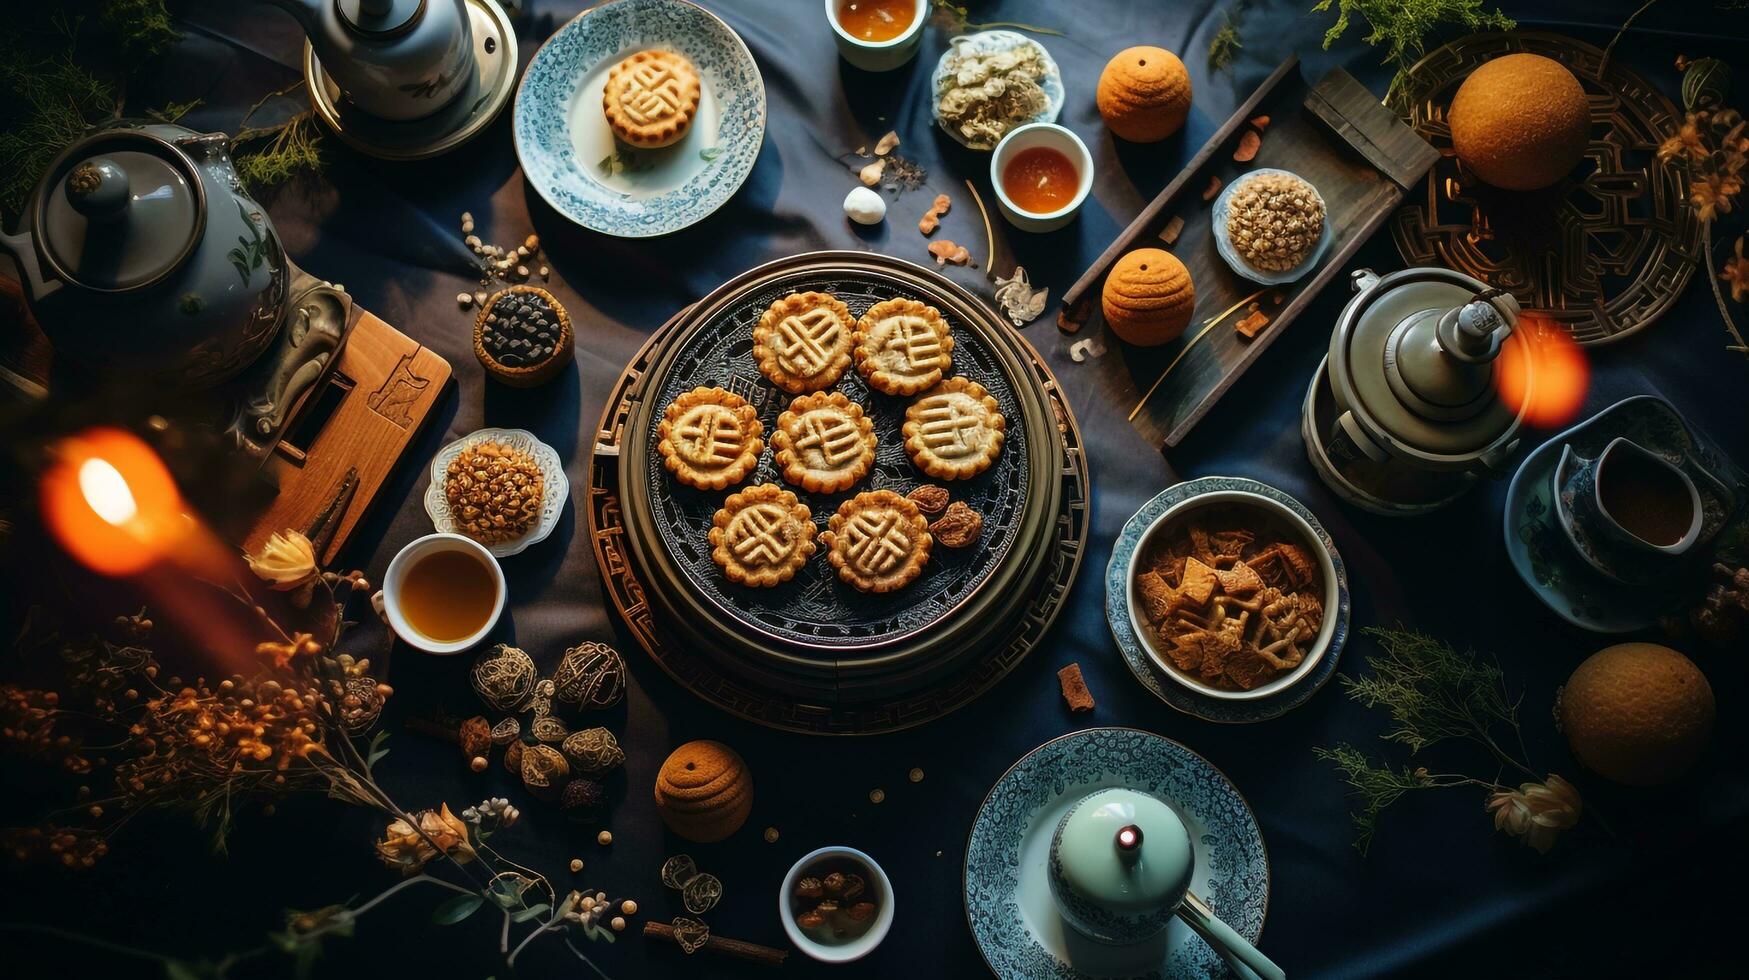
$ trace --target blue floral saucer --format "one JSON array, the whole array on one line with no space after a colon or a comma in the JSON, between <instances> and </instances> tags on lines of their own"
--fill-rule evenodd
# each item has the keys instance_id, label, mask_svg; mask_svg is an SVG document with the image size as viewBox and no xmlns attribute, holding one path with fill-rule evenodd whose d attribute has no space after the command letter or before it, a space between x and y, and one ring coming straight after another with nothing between
<instances>
[{"instance_id":1,"label":"blue floral saucer","mask_svg":"<svg viewBox=\"0 0 1749 980\"><path fill-rule=\"evenodd\" d=\"M1248 723L1272 719L1304 703L1333 677L1349 630L1350 596L1345 566L1327 530L1305 506L1291 496L1275 488L1250 479L1230 477L1205 477L1173 485L1142 506L1126 523L1116 541L1106 572L1106 613L1109 626L1120 653L1140 683L1173 708L1208 721L1223 723ZM1251 700L1229 700L1201 694L1160 675L1162 669L1152 659L1135 632L1127 606L1130 570L1139 543L1149 526L1167 510L1185 500L1208 493L1229 490L1246 491L1276 500L1302 517L1328 550L1336 572L1338 603L1326 613L1335 617L1336 624L1327 650L1307 675L1278 694Z\"/></svg>"},{"instance_id":2,"label":"blue floral saucer","mask_svg":"<svg viewBox=\"0 0 1749 980\"><path fill-rule=\"evenodd\" d=\"M1250 807L1227 777L1202 757L1174 741L1134 728L1095 728L1063 735L1028 753L1000 778L979 808L968 841L963 890L969 927L984 959L998 980L1080 980L1097 977L1158 978L1230 976L1225 960L1179 920L1151 940L1127 946L1108 946L1086 939L1063 922L1051 896L1047 868L1050 843L1056 825L1071 805L1093 790L1121 786L1151 794L1171 806L1190 831L1196 868L1191 887L1220 917L1255 945L1262 933L1269 895L1269 861L1261 833Z\"/></svg>"},{"instance_id":3,"label":"blue floral saucer","mask_svg":"<svg viewBox=\"0 0 1749 980\"><path fill-rule=\"evenodd\" d=\"M584 11L556 32L535 55L524 76L514 104L514 144L527 181L558 212L584 227L617 237L650 237L678 231L710 215L737 191L750 172L762 146L767 112L763 79L744 41L718 17L687 0L614 0ZM702 97L691 127L679 143L658 149L635 149L616 142L601 110L601 96L609 70L632 53L653 48L679 52L692 62L702 81Z\"/></svg>"}]
</instances>

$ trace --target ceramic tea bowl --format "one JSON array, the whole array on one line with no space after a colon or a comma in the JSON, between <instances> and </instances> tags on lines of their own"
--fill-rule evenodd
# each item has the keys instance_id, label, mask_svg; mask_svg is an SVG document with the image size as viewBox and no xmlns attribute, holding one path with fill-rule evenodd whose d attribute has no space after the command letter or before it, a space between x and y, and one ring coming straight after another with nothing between
<instances>
[{"instance_id":1,"label":"ceramic tea bowl","mask_svg":"<svg viewBox=\"0 0 1749 980\"><path fill-rule=\"evenodd\" d=\"M827 846L811 851L796 861L785 877L778 894L779 918L789 939L802 953L817 961L827 963L846 963L861 959L881 944L891 928L895 912L892 884L884 870L865 852L846 846ZM873 924L861 935L843 943L831 943L816 938L798 924L791 897L804 873L822 861L843 860L866 868L865 879L871 895L878 907Z\"/></svg>"},{"instance_id":2,"label":"ceramic tea bowl","mask_svg":"<svg viewBox=\"0 0 1749 980\"><path fill-rule=\"evenodd\" d=\"M1342 586L1331 547L1298 511L1277 499L1247 490L1215 490L1188 497L1160 513L1144 531L1134 549L1134 558L1128 570L1125 598L1130 626L1137 640L1159 671L1181 686L1206 697L1227 701L1251 701L1268 698L1291 688L1310 676L1332 647L1340 619L1336 614L1342 607ZM1146 568L1143 560L1157 544L1185 525L1196 513L1220 506L1255 511L1264 519L1290 532L1294 541L1318 562L1320 597L1325 612L1317 635L1297 666L1250 690L1230 690L1217 687L1178 667L1166 653L1144 611L1137 579Z\"/></svg>"},{"instance_id":3,"label":"ceramic tea bowl","mask_svg":"<svg viewBox=\"0 0 1749 980\"><path fill-rule=\"evenodd\" d=\"M1066 127L1051 122L1038 122L1017 127L1006 134L998 144L991 158L990 178L1002 215L1015 228L1030 232L1048 232L1062 227L1071 221L1090 193L1093 185L1095 167L1091 152L1078 136ZM1058 151L1072 163L1078 176L1077 193L1065 206L1050 212L1035 212L1022 208L1011 199L1004 188L1004 171L1018 153L1036 147L1044 147Z\"/></svg>"},{"instance_id":4,"label":"ceramic tea bowl","mask_svg":"<svg viewBox=\"0 0 1749 980\"><path fill-rule=\"evenodd\" d=\"M507 585L502 569L494 555L484 546L463 535L439 532L418 538L404 546L391 561L384 576L382 589L379 593L382 613L398 638L422 652L439 655L456 654L475 646L495 627L502 615L507 599ZM468 552L483 565L490 575L494 588L493 608L483 624L467 636L447 641L434 640L412 625L404 613L403 590L409 570L422 559L431 554L450 551Z\"/></svg>"},{"instance_id":5,"label":"ceramic tea bowl","mask_svg":"<svg viewBox=\"0 0 1749 980\"><path fill-rule=\"evenodd\" d=\"M898 68L912 60L919 50L925 27L933 7L931 3L921 0L916 3L911 22L895 37L882 41L874 41L856 37L844 29L839 20L838 11L840 0L824 0L825 16L832 30L840 55L850 64L865 71L882 72Z\"/></svg>"},{"instance_id":6,"label":"ceramic tea bowl","mask_svg":"<svg viewBox=\"0 0 1749 980\"><path fill-rule=\"evenodd\" d=\"M1557 520L1568 542L1589 565L1615 581L1631 583L1666 572L1671 562L1689 553L1703 538L1704 508L1699 490L1690 475L1658 453L1620 435L1589 459L1571 444L1564 444L1552 477ZM1638 466L1640 478L1662 486L1657 499L1646 498L1633 501L1633 509L1667 508L1676 523L1659 541L1645 538L1645 516L1614 512L1624 508L1624 500L1613 500L1602 484L1623 467Z\"/></svg>"}]
</instances>

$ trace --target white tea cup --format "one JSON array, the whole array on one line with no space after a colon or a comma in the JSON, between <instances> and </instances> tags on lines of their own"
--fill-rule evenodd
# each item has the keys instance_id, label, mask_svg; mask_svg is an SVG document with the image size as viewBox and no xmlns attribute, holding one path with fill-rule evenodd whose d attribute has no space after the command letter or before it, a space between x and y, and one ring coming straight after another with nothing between
<instances>
[{"instance_id":1,"label":"white tea cup","mask_svg":"<svg viewBox=\"0 0 1749 980\"><path fill-rule=\"evenodd\" d=\"M391 628L399 638L415 648L431 654L444 655L459 653L479 643L499 621L506 603L507 587L503 571L497 560L483 545L463 535L439 532L421 537L404 546L390 562L383 581L383 612ZM422 632L406 618L402 601L408 574L422 560L441 552L462 552L468 554L484 568L492 580L494 595L491 612L482 625L464 637L446 640L436 639Z\"/></svg>"}]
</instances>

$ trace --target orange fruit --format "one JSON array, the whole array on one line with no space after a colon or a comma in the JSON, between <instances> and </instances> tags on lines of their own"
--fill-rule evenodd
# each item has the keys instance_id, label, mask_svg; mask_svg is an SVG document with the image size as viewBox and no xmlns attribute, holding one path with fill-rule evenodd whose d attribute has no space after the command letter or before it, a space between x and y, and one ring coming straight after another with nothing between
<instances>
[{"instance_id":1,"label":"orange fruit","mask_svg":"<svg viewBox=\"0 0 1749 980\"><path fill-rule=\"evenodd\" d=\"M1709 741L1717 711L1711 686L1696 665L1679 651L1650 643L1626 643L1602 649L1578 666L1558 696L1558 716L1575 757L1586 767L1610 779L1633 786L1651 786L1670 781L1692 767Z\"/></svg>"},{"instance_id":2,"label":"orange fruit","mask_svg":"<svg viewBox=\"0 0 1749 980\"><path fill-rule=\"evenodd\" d=\"M1581 160L1589 144L1590 112L1583 86L1565 66L1547 57L1517 52L1493 59L1476 68L1461 84L1450 105L1448 117L1453 147L1459 160L1489 185L1510 190L1534 190L1550 186L1569 174Z\"/></svg>"},{"instance_id":3,"label":"orange fruit","mask_svg":"<svg viewBox=\"0 0 1749 980\"><path fill-rule=\"evenodd\" d=\"M1108 275L1102 291L1102 311L1109 326L1120 339L1137 346L1155 346L1169 342L1183 333L1190 321L1194 309L1195 290L1188 270L1177 257L1161 249L1141 248L1124 255L1116 262Z\"/></svg>"},{"instance_id":4,"label":"orange fruit","mask_svg":"<svg viewBox=\"0 0 1749 980\"><path fill-rule=\"evenodd\" d=\"M1111 59L1102 72L1096 88L1096 103L1101 116L1115 135L1132 142L1151 143L1166 139L1183 126L1191 106L1191 79L1182 61L1172 52L1152 45L1126 48Z\"/></svg>"},{"instance_id":5,"label":"orange fruit","mask_svg":"<svg viewBox=\"0 0 1749 980\"><path fill-rule=\"evenodd\" d=\"M688 840L705 843L720 841L740 828L750 813L753 801L753 784L748 768L740 755L728 746L715 741L699 740L680 745L665 761L659 771L654 790L655 803L659 814L671 831Z\"/></svg>"}]
</instances>

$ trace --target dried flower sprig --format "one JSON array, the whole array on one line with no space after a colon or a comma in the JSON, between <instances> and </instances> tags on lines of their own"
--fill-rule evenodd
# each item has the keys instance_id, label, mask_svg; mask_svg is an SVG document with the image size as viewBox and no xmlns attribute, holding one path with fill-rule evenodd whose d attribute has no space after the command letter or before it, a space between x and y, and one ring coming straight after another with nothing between
<instances>
[{"instance_id":1,"label":"dried flower sprig","mask_svg":"<svg viewBox=\"0 0 1749 980\"><path fill-rule=\"evenodd\" d=\"M995 29L1009 29L1047 35L1066 36L1065 32L1057 29L1018 22L998 21L978 23L970 21L968 7L946 0L930 0L934 9L933 16L936 25L954 34Z\"/></svg>"},{"instance_id":2,"label":"dried flower sprig","mask_svg":"<svg viewBox=\"0 0 1749 980\"><path fill-rule=\"evenodd\" d=\"M1657 150L1658 161L1686 172L1689 178L1689 204L1701 226L1701 243L1708 279L1724 325L1733 342L1726 349L1749 356L1749 344L1733 318L1720 283L1728 285L1731 298L1739 304L1749 298L1749 263L1744 260L1742 240L1737 241L1736 254L1726 261L1724 272L1719 273L1714 256L1712 225L1733 211L1744 188L1744 173L1749 164L1749 124L1736 109L1719 107L1723 92L1713 80L1721 71L1714 59L1695 60L1679 57L1676 66L1685 72L1684 97L1689 110L1676 132L1667 137Z\"/></svg>"},{"instance_id":3,"label":"dried flower sprig","mask_svg":"<svg viewBox=\"0 0 1749 980\"><path fill-rule=\"evenodd\" d=\"M1336 9L1338 17L1323 37L1323 49L1328 50L1347 31L1355 14L1365 19L1370 29L1364 40L1368 45L1385 48L1383 63L1396 66L1385 97L1386 104L1397 110L1403 110L1408 69L1425 54L1427 42L1440 26L1449 24L1470 32L1514 29L1515 22L1498 9L1484 10L1485 0L1320 0L1310 10L1316 14Z\"/></svg>"},{"instance_id":4,"label":"dried flower sprig","mask_svg":"<svg viewBox=\"0 0 1749 980\"><path fill-rule=\"evenodd\" d=\"M1545 853L1559 834L1575 825L1584 809L1576 789L1558 775L1541 776L1528 764L1518 712L1522 697L1511 696L1499 666L1426 634L1408 630L1370 628L1362 631L1377 640L1382 653L1366 658L1372 675L1359 678L1344 675L1341 682L1350 697L1368 707L1388 707L1396 727L1380 737L1407 746L1411 755L1446 741L1464 741L1487 749L1497 765L1496 777L1484 778L1374 761L1367 753L1347 743L1313 749L1315 756L1334 765L1360 803L1352 815L1356 850L1367 853L1381 813L1408 792L1473 786L1488 791L1484 807L1493 815L1496 828ZM1501 782L1499 772L1515 770L1531 778L1514 788Z\"/></svg>"}]
</instances>

